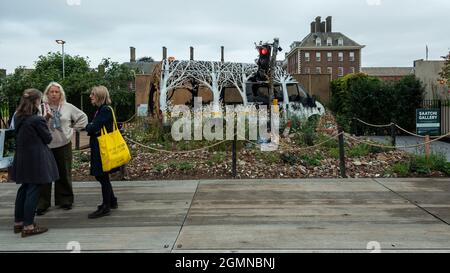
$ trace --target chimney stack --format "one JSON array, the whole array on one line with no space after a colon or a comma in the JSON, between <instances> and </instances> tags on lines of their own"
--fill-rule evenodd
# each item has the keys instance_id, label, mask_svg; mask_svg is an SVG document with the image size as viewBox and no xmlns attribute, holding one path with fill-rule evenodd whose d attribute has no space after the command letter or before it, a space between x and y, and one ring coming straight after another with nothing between
<instances>
[{"instance_id":1,"label":"chimney stack","mask_svg":"<svg viewBox=\"0 0 450 273\"><path fill-rule=\"evenodd\" d=\"M315 21L311 22L311 33L315 33L315 22L313 22Z\"/></svg>"},{"instance_id":2,"label":"chimney stack","mask_svg":"<svg viewBox=\"0 0 450 273\"><path fill-rule=\"evenodd\" d=\"M319 15L317 18L316 16L315 23L315 31L316 33L320 32L321 22L321 18Z\"/></svg>"},{"instance_id":3,"label":"chimney stack","mask_svg":"<svg viewBox=\"0 0 450 273\"><path fill-rule=\"evenodd\" d=\"M325 33L326 29L326 23L325 22L321 22L321 29L320 27L321 31L321 32Z\"/></svg>"},{"instance_id":4,"label":"chimney stack","mask_svg":"<svg viewBox=\"0 0 450 273\"><path fill-rule=\"evenodd\" d=\"M330 16L329 15L326 19L326 31L327 33L331 33L332 31L332 17Z\"/></svg>"},{"instance_id":5,"label":"chimney stack","mask_svg":"<svg viewBox=\"0 0 450 273\"><path fill-rule=\"evenodd\" d=\"M135 49L134 47L130 47L130 62L132 63L136 62L136 58Z\"/></svg>"},{"instance_id":6,"label":"chimney stack","mask_svg":"<svg viewBox=\"0 0 450 273\"><path fill-rule=\"evenodd\" d=\"M190 50L190 60L193 61L194 59L194 49L191 45Z\"/></svg>"},{"instance_id":7,"label":"chimney stack","mask_svg":"<svg viewBox=\"0 0 450 273\"><path fill-rule=\"evenodd\" d=\"M223 64L224 60L224 46L221 46L221 61Z\"/></svg>"},{"instance_id":8,"label":"chimney stack","mask_svg":"<svg viewBox=\"0 0 450 273\"><path fill-rule=\"evenodd\" d=\"M165 47L163 47L163 60L166 60L167 58L167 48Z\"/></svg>"}]
</instances>

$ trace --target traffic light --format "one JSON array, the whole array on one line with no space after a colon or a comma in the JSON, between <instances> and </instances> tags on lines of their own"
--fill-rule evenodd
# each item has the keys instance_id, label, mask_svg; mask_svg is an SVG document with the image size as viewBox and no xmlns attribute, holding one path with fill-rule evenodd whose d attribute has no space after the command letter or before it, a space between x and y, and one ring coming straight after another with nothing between
<instances>
[{"instance_id":1,"label":"traffic light","mask_svg":"<svg viewBox=\"0 0 450 273\"><path fill-rule=\"evenodd\" d=\"M267 76L268 73L270 68L271 48L271 46L266 44L267 45L263 45L257 46L257 49L259 53L259 57L257 61L258 69L258 73L260 76Z\"/></svg>"}]
</instances>

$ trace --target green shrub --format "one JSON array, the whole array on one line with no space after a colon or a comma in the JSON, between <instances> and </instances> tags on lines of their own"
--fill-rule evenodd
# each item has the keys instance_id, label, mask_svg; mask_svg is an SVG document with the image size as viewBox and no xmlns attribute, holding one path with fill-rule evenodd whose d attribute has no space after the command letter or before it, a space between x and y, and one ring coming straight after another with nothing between
<instances>
[{"instance_id":1,"label":"green shrub","mask_svg":"<svg viewBox=\"0 0 450 273\"><path fill-rule=\"evenodd\" d=\"M369 145L365 144L358 144L358 145L348 150L348 156L351 157L360 157L368 155L370 153L370 149Z\"/></svg>"},{"instance_id":2,"label":"green shrub","mask_svg":"<svg viewBox=\"0 0 450 273\"><path fill-rule=\"evenodd\" d=\"M323 159L322 155L318 154L320 153L314 153L316 154L308 155L310 154L306 154L302 156L301 155L301 159L305 162L306 165L311 166L320 166Z\"/></svg>"},{"instance_id":3,"label":"green shrub","mask_svg":"<svg viewBox=\"0 0 450 273\"><path fill-rule=\"evenodd\" d=\"M400 176L404 177L408 175L410 170L410 164L407 162L398 162L400 163L396 163L391 167L391 171L394 173L395 173Z\"/></svg>"},{"instance_id":4,"label":"green shrub","mask_svg":"<svg viewBox=\"0 0 450 273\"><path fill-rule=\"evenodd\" d=\"M332 148L329 150L329 154L332 158L339 159L340 154L339 152L339 148Z\"/></svg>"},{"instance_id":5,"label":"green shrub","mask_svg":"<svg viewBox=\"0 0 450 273\"><path fill-rule=\"evenodd\" d=\"M283 153L281 156L281 160L285 163L290 165L294 165L298 163L299 159L296 155L287 153Z\"/></svg>"},{"instance_id":6,"label":"green shrub","mask_svg":"<svg viewBox=\"0 0 450 273\"><path fill-rule=\"evenodd\" d=\"M223 152L216 152L216 153L212 155L212 158L210 162L217 164L219 164L223 162L224 162L225 158L225 153Z\"/></svg>"},{"instance_id":7,"label":"green shrub","mask_svg":"<svg viewBox=\"0 0 450 273\"><path fill-rule=\"evenodd\" d=\"M447 174L449 166L444 155L442 154L431 154L428 159L425 155L420 155L414 156L411 160L410 170L413 172L417 172L419 174L426 175L430 175L432 171L439 171L443 172Z\"/></svg>"},{"instance_id":8,"label":"green shrub","mask_svg":"<svg viewBox=\"0 0 450 273\"><path fill-rule=\"evenodd\" d=\"M191 163L187 162L182 162L178 164L177 169L182 171L186 171L194 169L195 165Z\"/></svg>"},{"instance_id":9,"label":"green shrub","mask_svg":"<svg viewBox=\"0 0 450 273\"><path fill-rule=\"evenodd\" d=\"M258 151L255 155L256 159L261 160L264 162L271 164L275 164L280 162L280 154L277 152L264 152Z\"/></svg>"},{"instance_id":10,"label":"green shrub","mask_svg":"<svg viewBox=\"0 0 450 273\"><path fill-rule=\"evenodd\" d=\"M446 164L441 171L443 172L448 176L450 176L450 162L447 162Z\"/></svg>"},{"instance_id":11,"label":"green shrub","mask_svg":"<svg viewBox=\"0 0 450 273\"><path fill-rule=\"evenodd\" d=\"M410 113L414 113L416 108L420 108L424 92L424 85L413 75L407 76L397 82L385 82L362 73L348 75L331 82L331 98L330 107L336 117L337 122L343 127L345 131L358 134L380 134L380 129L364 125L352 118L357 118L373 124L387 124L393 121L408 130L413 131L415 124L414 116Z\"/></svg>"},{"instance_id":12,"label":"green shrub","mask_svg":"<svg viewBox=\"0 0 450 273\"><path fill-rule=\"evenodd\" d=\"M157 172L161 172L168 167L166 166L168 165L162 164L158 164L154 166L153 169L153 170Z\"/></svg>"},{"instance_id":13,"label":"green shrub","mask_svg":"<svg viewBox=\"0 0 450 273\"><path fill-rule=\"evenodd\" d=\"M321 133L317 137L317 142L320 143L324 144L320 146L331 149L338 147L338 141L337 139L333 139L328 141L327 140L330 138L330 135ZM326 141L328 142L323 143L325 140Z\"/></svg>"}]
</instances>

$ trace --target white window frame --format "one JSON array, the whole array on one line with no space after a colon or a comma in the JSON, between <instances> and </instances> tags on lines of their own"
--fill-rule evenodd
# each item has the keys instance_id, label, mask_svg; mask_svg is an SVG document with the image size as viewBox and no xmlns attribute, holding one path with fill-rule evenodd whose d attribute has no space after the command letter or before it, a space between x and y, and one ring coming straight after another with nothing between
<instances>
[{"instance_id":1,"label":"white window frame","mask_svg":"<svg viewBox=\"0 0 450 273\"><path fill-rule=\"evenodd\" d=\"M355 67L351 67L350 70L352 74L354 74L356 70L355 71Z\"/></svg>"},{"instance_id":2,"label":"white window frame","mask_svg":"<svg viewBox=\"0 0 450 273\"><path fill-rule=\"evenodd\" d=\"M343 46L344 45L344 41L343 38L339 38L338 41L338 46Z\"/></svg>"},{"instance_id":3,"label":"white window frame","mask_svg":"<svg viewBox=\"0 0 450 273\"><path fill-rule=\"evenodd\" d=\"M322 41L320 37L319 37L317 38L316 38L315 42L316 40L316 46L322 46Z\"/></svg>"},{"instance_id":4,"label":"white window frame","mask_svg":"<svg viewBox=\"0 0 450 273\"><path fill-rule=\"evenodd\" d=\"M321 71L321 67L316 67L316 74L322 74Z\"/></svg>"},{"instance_id":5,"label":"white window frame","mask_svg":"<svg viewBox=\"0 0 450 273\"><path fill-rule=\"evenodd\" d=\"M344 76L344 68L343 67L339 67L338 70L338 76L340 77Z\"/></svg>"},{"instance_id":6,"label":"white window frame","mask_svg":"<svg viewBox=\"0 0 450 273\"><path fill-rule=\"evenodd\" d=\"M343 62L344 60L344 52L339 52L338 55L338 60L339 62Z\"/></svg>"},{"instance_id":7,"label":"white window frame","mask_svg":"<svg viewBox=\"0 0 450 273\"><path fill-rule=\"evenodd\" d=\"M327 39L327 46L332 46L332 39L333 38L329 37Z\"/></svg>"},{"instance_id":8,"label":"white window frame","mask_svg":"<svg viewBox=\"0 0 450 273\"><path fill-rule=\"evenodd\" d=\"M333 60L332 54L333 56L332 52L327 52L327 60L328 62L332 62Z\"/></svg>"},{"instance_id":9,"label":"white window frame","mask_svg":"<svg viewBox=\"0 0 450 273\"><path fill-rule=\"evenodd\" d=\"M321 62L321 52L316 52L316 60L317 62Z\"/></svg>"},{"instance_id":10,"label":"white window frame","mask_svg":"<svg viewBox=\"0 0 450 273\"><path fill-rule=\"evenodd\" d=\"M333 75L332 71L333 73L332 69L333 71L332 67L327 67L327 71L329 75L330 73L331 77Z\"/></svg>"},{"instance_id":11,"label":"white window frame","mask_svg":"<svg viewBox=\"0 0 450 273\"><path fill-rule=\"evenodd\" d=\"M306 67L305 70L305 74L310 74L311 72L309 67Z\"/></svg>"},{"instance_id":12,"label":"white window frame","mask_svg":"<svg viewBox=\"0 0 450 273\"><path fill-rule=\"evenodd\" d=\"M354 62L355 60L355 52L350 52L349 55L349 61Z\"/></svg>"},{"instance_id":13,"label":"white window frame","mask_svg":"<svg viewBox=\"0 0 450 273\"><path fill-rule=\"evenodd\" d=\"M309 52L305 52L304 57L305 55L305 62L310 62L310 53Z\"/></svg>"}]
</instances>

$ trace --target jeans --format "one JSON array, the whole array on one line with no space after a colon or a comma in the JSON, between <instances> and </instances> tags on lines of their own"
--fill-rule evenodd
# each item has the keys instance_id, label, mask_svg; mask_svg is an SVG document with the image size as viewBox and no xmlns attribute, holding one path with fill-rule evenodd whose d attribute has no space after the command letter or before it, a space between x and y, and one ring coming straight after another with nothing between
<instances>
[{"instance_id":1,"label":"jeans","mask_svg":"<svg viewBox=\"0 0 450 273\"><path fill-rule=\"evenodd\" d=\"M41 184L22 184L18 190L16 198L15 207L15 222L24 222L24 226L32 225L34 222L35 212L37 205L39 199L40 193Z\"/></svg>"}]
</instances>

